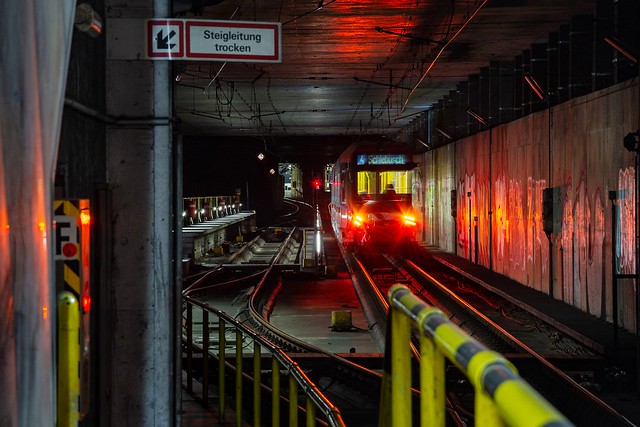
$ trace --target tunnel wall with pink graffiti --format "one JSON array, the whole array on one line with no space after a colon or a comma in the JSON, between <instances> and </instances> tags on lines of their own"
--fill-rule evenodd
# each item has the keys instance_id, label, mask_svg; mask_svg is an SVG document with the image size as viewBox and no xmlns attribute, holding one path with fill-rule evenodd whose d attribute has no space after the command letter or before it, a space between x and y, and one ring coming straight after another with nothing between
<instances>
[{"instance_id":1,"label":"tunnel wall with pink graffiti","mask_svg":"<svg viewBox=\"0 0 640 427\"><path fill-rule=\"evenodd\" d=\"M563 301L591 314L612 322L613 267L618 274L633 274L635 270L635 155L623 146L624 136L639 129L638 78L619 85L581 97L427 152L422 156L421 169L424 197L424 232L422 236L425 243L450 251ZM635 330L635 280L618 279L619 322L625 329ZM560 187L560 197L554 211L560 225L559 231L546 235L543 223L543 190L548 187ZM614 204L610 198L611 192L617 196Z\"/></svg>"}]
</instances>

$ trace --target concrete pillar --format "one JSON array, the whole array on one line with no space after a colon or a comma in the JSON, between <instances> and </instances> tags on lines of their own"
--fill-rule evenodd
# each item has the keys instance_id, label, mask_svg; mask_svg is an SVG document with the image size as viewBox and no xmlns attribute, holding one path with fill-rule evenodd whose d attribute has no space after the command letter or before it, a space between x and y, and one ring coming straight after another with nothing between
<instances>
[{"instance_id":1,"label":"concrete pillar","mask_svg":"<svg viewBox=\"0 0 640 427\"><path fill-rule=\"evenodd\" d=\"M177 338L175 308L179 303L173 280L175 259L179 260L172 237L175 193L173 187L172 131L169 119L171 113L170 66L169 61L149 61L140 57L128 58L119 42L135 33L144 34L144 20L150 18L165 18L169 16L168 2L148 0L125 2L107 0L105 4L107 29L106 94L107 115L121 118L118 124L107 129L107 176L111 192L113 241L110 274L106 299L102 307L106 326L101 337L106 363L100 367L105 384L101 384L101 424L108 426L134 425L143 426L167 426L176 424L176 400L180 393L176 390Z\"/></svg>"}]
</instances>

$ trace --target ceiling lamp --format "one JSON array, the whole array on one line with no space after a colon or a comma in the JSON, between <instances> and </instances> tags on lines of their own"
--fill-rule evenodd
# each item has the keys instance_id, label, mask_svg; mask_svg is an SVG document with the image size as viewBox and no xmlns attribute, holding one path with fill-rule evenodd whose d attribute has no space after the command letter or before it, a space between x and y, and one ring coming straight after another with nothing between
<instances>
[{"instance_id":1,"label":"ceiling lamp","mask_svg":"<svg viewBox=\"0 0 640 427\"><path fill-rule=\"evenodd\" d=\"M102 19L98 13L87 3L82 3L76 6L74 21L75 28L82 32L86 33L92 37L98 37L102 32Z\"/></svg>"}]
</instances>

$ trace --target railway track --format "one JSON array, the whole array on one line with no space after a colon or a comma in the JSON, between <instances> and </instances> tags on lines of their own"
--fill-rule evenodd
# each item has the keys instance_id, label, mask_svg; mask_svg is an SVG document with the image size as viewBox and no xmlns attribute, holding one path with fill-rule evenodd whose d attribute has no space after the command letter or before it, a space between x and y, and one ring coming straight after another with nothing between
<instances>
[{"instance_id":1,"label":"railway track","mask_svg":"<svg viewBox=\"0 0 640 427\"><path fill-rule=\"evenodd\" d=\"M223 307L241 324L288 353L295 362L340 411L347 425L372 426L377 425L377 412L382 375L374 370L357 364L347 359L313 346L274 327L268 320L283 281L297 274L290 264L279 263L292 245L285 242L296 238L293 231L278 245L271 245L271 262L259 269L256 263L251 263L253 269L234 269L228 264L203 274L191 283L185 292L193 298L212 307ZM223 269L233 271L234 274L219 272ZM195 342L199 345L204 341L200 338L196 338ZM265 378L270 373L265 369Z\"/></svg>"},{"instance_id":2,"label":"railway track","mask_svg":"<svg viewBox=\"0 0 640 427\"><path fill-rule=\"evenodd\" d=\"M415 253L407 258L361 252L356 257L349 253L344 253L346 263L363 306L374 339L384 342L386 336L387 292L389 287L397 283L404 283L429 304L438 307L463 329L488 347L505 355L518 369L521 375L562 412L577 425L634 425L612 408L579 384L565 372L596 370L602 368L603 360L596 353L569 339L560 332L495 296L479 292L476 286L436 265L432 259L419 258ZM376 425L382 375L379 368L381 361L365 366L315 347L272 326L269 322L269 316L281 287L296 272L290 268L277 268L275 260L286 251L284 243L274 251L271 262L265 268L216 285L194 286L193 294L205 299L210 295L240 303L236 309L236 319L287 352L335 406L339 408L347 425ZM448 390L448 412L451 425L467 425L473 421L473 392L466 379L453 369L449 369ZM216 301L209 300L209 304L216 305Z\"/></svg>"},{"instance_id":3,"label":"railway track","mask_svg":"<svg viewBox=\"0 0 640 427\"><path fill-rule=\"evenodd\" d=\"M276 278L265 278L249 301L247 316L242 322L250 324L261 334L286 349L290 355L320 389L339 409L347 425L378 426L379 399L381 395L382 375L380 368L383 364L382 360L373 363L379 369L373 369L354 362L348 358L323 350L275 328L269 321L270 308L273 304L273 299L278 293L283 280L287 280L287 275ZM365 309L371 317L370 322L373 335L384 341L387 308L385 295L377 293L375 300L362 295L360 299L366 305ZM356 271L352 271L352 277L363 276L367 284L362 284L360 292L367 294L371 292L376 293L376 286L366 278L369 274L361 265L356 263ZM451 402L448 406L448 415L451 425L461 426L466 425L467 416L460 414ZM414 391L414 419L419 420L419 393ZM416 358L418 353L414 351Z\"/></svg>"},{"instance_id":4,"label":"railway track","mask_svg":"<svg viewBox=\"0 0 640 427\"><path fill-rule=\"evenodd\" d=\"M372 252L360 253L357 261L372 279L378 289L371 292L371 298L378 298L376 294L385 294L393 283L404 283L426 302L441 309L453 322L483 344L507 357L518 369L521 375L565 415L578 425L635 425L617 411L575 380L569 373L601 372L607 362L593 350L567 336L552 326L545 323L528 312L514 305L463 277L453 273L419 251L412 253L412 259ZM459 396L471 392L470 386L464 392L465 379L456 378L456 389L462 391ZM467 401L463 396L455 401Z\"/></svg>"}]
</instances>

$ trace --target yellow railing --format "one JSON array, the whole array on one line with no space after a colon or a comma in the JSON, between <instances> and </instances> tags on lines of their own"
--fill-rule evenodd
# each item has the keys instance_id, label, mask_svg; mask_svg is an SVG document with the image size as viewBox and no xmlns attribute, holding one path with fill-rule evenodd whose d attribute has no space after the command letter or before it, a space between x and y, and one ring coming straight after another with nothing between
<instances>
[{"instance_id":1,"label":"yellow railing","mask_svg":"<svg viewBox=\"0 0 640 427\"><path fill-rule=\"evenodd\" d=\"M427 305L403 285L394 285L389 292L391 311L390 339L385 350L385 358L390 357L390 364L385 360L379 426L412 426L411 351L411 328L418 328L420 345L420 402L421 426L445 426L445 357L456 366L467 376L475 391L475 425L484 427L501 426L518 426L535 427L547 425L560 426L574 425L518 375L515 367L501 355L488 349L469 336L453 323L438 309Z\"/></svg>"},{"instance_id":2,"label":"yellow railing","mask_svg":"<svg viewBox=\"0 0 640 427\"><path fill-rule=\"evenodd\" d=\"M243 424L242 416L243 412L243 398L248 398L252 403L252 417L254 426L262 425L263 414L261 413L262 391L266 389L271 392L271 417L273 426L287 425L298 426L298 415L302 412L305 416L305 422L301 425L314 426L318 422L323 425L336 426L344 426L340 412L322 393L293 360L277 346L225 313L205 304L184 296L183 336L186 352L186 362L184 368L187 374L187 390L195 396L194 377L194 353L198 351L202 356L201 395L197 397L205 407L209 405L209 380L213 373L210 367L211 359L217 359L218 393L218 410L220 424L224 426L226 403L226 391L230 391L226 383L226 371L231 370L235 371L233 398L236 417L235 425L239 426ZM271 354L271 383L269 387L261 381L262 362L261 355L263 349ZM252 344L253 351L245 353L247 357L253 357L252 369L243 368L243 348ZM281 396L281 372L288 375L288 396ZM281 419L281 405L288 405L287 423ZM196 344L194 326L201 326L201 341ZM242 385L252 382L251 397L243 396L248 389ZM213 342L209 332L217 328L217 343ZM299 406L299 391L305 402L305 408ZM235 331L235 342L227 339L227 335ZM230 353L235 353L235 357L226 356Z\"/></svg>"}]
</instances>

